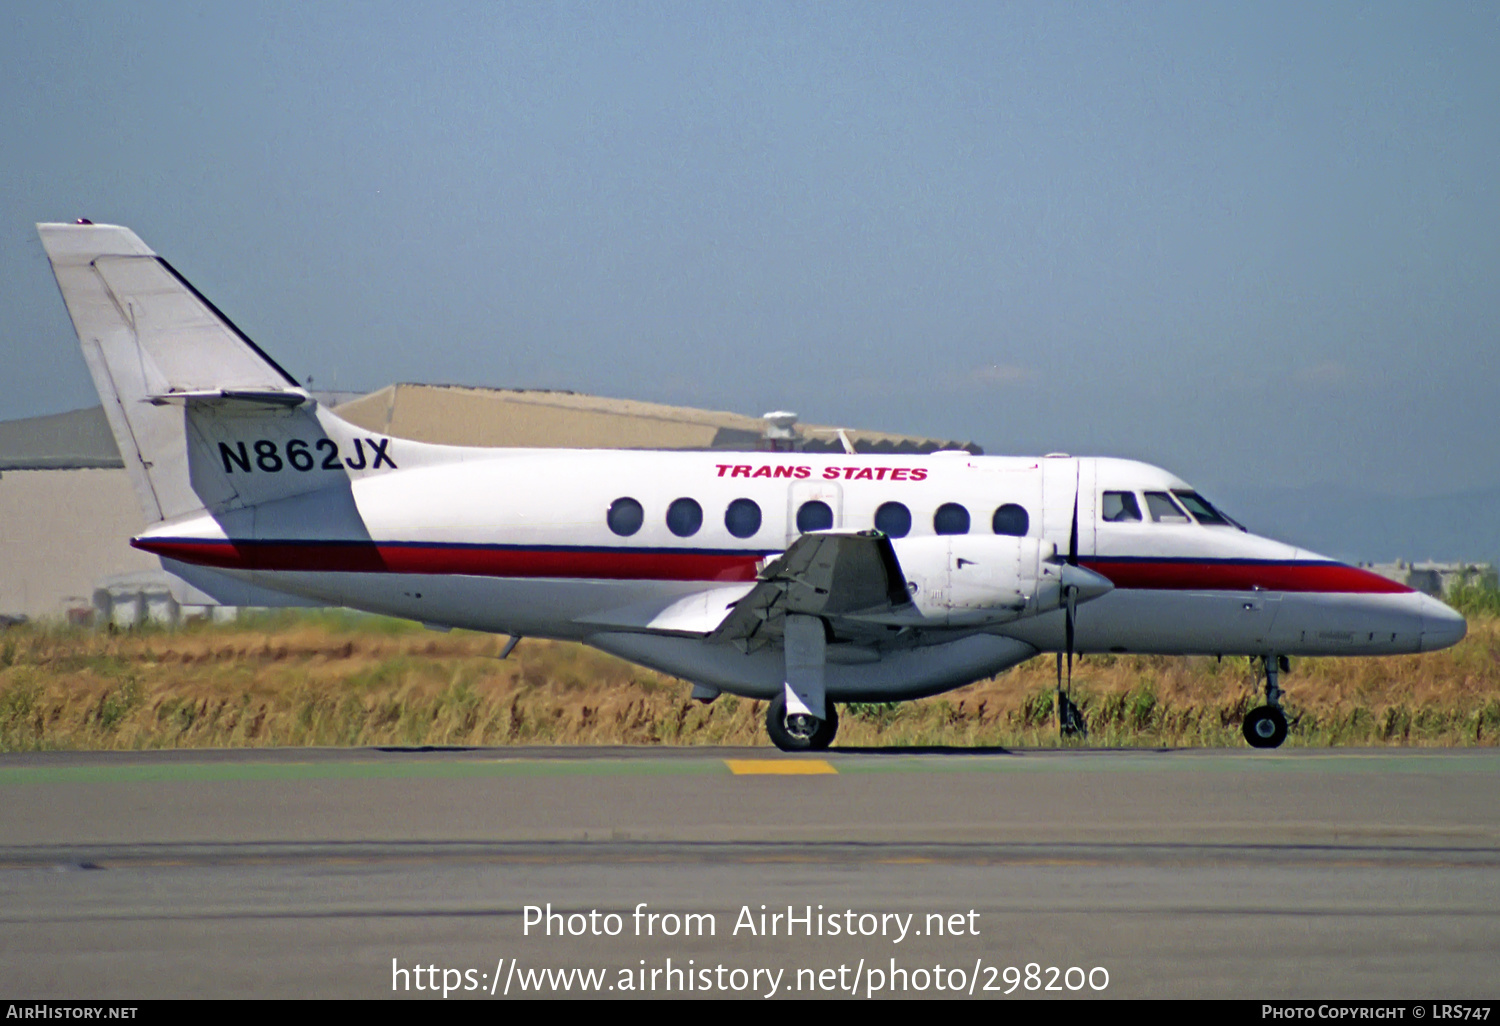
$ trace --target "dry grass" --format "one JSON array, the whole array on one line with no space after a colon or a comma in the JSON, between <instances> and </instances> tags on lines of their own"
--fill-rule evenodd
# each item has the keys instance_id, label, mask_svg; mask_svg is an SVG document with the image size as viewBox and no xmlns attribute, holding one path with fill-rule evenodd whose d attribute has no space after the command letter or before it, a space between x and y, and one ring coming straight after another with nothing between
<instances>
[{"instance_id":1,"label":"dry grass","mask_svg":"<svg viewBox=\"0 0 1500 1026\"><path fill-rule=\"evenodd\" d=\"M322 745L681 744L764 744L763 704L726 696L707 706L688 701L686 684L575 645L526 640L507 661L496 660L503 639L472 633L433 634L409 624L342 614L285 613L242 622L118 634L29 626L0 632L0 750ZM1286 681L1293 745L1493 745L1500 734L1500 618L1477 616L1464 643L1445 652L1413 657L1300 660ZM1083 658L1075 674L1075 693L1091 724L1088 744L1138 746L1242 746L1239 722L1260 701L1246 661L1119 656ZM1053 662L1043 657L988 681L918 703L844 706L839 745L1058 745L1052 717Z\"/></svg>"}]
</instances>

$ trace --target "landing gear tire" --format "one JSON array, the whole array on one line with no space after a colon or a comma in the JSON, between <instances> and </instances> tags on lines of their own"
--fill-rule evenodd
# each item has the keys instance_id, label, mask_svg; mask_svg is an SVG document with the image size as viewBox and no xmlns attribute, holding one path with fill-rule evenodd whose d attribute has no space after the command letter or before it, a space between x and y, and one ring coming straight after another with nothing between
<instances>
[{"instance_id":1,"label":"landing gear tire","mask_svg":"<svg viewBox=\"0 0 1500 1026\"><path fill-rule=\"evenodd\" d=\"M808 716L787 716L784 694L772 700L767 710L766 728L772 742L781 750L790 752L823 750L830 746L838 729L838 717L832 703L826 702L827 718L822 720Z\"/></svg>"},{"instance_id":2,"label":"landing gear tire","mask_svg":"<svg viewBox=\"0 0 1500 1026\"><path fill-rule=\"evenodd\" d=\"M1287 737L1288 729L1286 720L1280 709L1272 706L1261 706L1248 713L1243 724L1243 735L1251 747L1268 749L1279 747Z\"/></svg>"}]
</instances>

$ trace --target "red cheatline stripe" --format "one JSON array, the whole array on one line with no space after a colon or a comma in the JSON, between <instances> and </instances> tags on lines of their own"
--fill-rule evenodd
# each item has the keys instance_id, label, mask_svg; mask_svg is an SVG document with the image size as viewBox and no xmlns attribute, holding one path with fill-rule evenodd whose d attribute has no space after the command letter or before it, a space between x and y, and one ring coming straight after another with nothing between
<instances>
[{"instance_id":1,"label":"red cheatline stripe","mask_svg":"<svg viewBox=\"0 0 1500 1026\"><path fill-rule=\"evenodd\" d=\"M131 544L157 555L199 565L229 569L361 573L450 574L497 577L715 581L736 582L755 581L759 556L753 553L738 554L617 550L530 550L466 546L383 545L375 543L294 544L270 542L206 542L139 539Z\"/></svg>"},{"instance_id":2,"label":"red cheatline stripe","mask_svg":"<svg viewBox=\"0 0 1500 1026\"><path fill-rule=\"evenodd\" d=\"M1081 559L1081 565L1108 578L1119 589L1234 591L1260 590L1290 592L1395 594L1411 592L1411 588L1369 571L1333 562L1305 563L1123 560Z\"/></svg>"},{"instance_id":3,"label":"red cheatline stripe","mask_svg":"<svg viewBox=\"0 0 1500 1026\"><path fill-rule=\"evenodd\" d=\"M559 578L746 582L755 580L758 557L756 553L710 553L613 549L533 550L479 546L395 545L372 543L297 543L139 539L133 545L163 557L211 567L250 570L492 576L522 578ZM1227 562L1175 560L1101 559L1081 559L1081 565L1110 579L1119 589L1357 593L1393 594L1411 592L1408 587L1365 570L1336 563Z\"/></svg>"}]
</instances>

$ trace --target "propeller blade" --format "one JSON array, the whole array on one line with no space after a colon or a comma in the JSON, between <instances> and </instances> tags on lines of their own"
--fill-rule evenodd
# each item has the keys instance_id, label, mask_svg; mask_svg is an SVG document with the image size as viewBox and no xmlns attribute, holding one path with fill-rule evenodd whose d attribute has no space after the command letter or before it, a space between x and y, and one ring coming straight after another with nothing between
<instances>
[{"instance_id":1,"label":"propeller blade","mask_svg":"<svg viewBox=\"0 0 1500 1026\"><path fill-rule=\"evenodd\" d=\"M1067 559L1068 565L1078 566L1079 518L1079 508L1078 493L1075 489L1075 500L1073 508L1070 533L1069 552Z\"/></svg>"},{"instance_id":2,"label":"propeller blade","mask_svg":"<svg viewBox=\"0 0 1500 1026\"><path fill-rule=\"evenodd\" d=\"M1063 691L1063 654L1060 650L1056 655L1056 664L1057 680L1055 709L1060 737L1067 733L1067 723L1064 705L1065 699Z\"/></svg>"},{"instance_id":3,"label":"propeller blade","mask_svg":"<svg viewBox=\"0 0 1500 1026\"><path fill-rule=\"evenodd\" d=\"M1059 718L1060 732L1065 735L1082 734L1087 736L1087 730L1080 712L1071 701L1071 685L1075 648L1075 626L1077 602L1077 588L1065 586L1065 646L1067 669L1067 680L1065 692L1061 683L1063 653L1059 653Z\"/></svg>"},{"instance_id":4,"label":"propeller blade","mask_svg":"<svg viewBox=\"0 0 1500 1026\"><path fill-rule=\"evenodd\" d=\"M1079 569L1073 570L1071 574L1067 568L1078 568L1079 518L1079 490L1076 486L1070 529L1069 549L1062 577L1063 581L1062 593L1065 609L1065 646L1067 673L1066 693L1063 684L1063 652L1059 652L1057 658L1058 688L1058 713L1060 734L1072 735L1081 729L1081 719L1071 701L1071 683L1075 644L1075 622L1080 583L1094 584L1093 581L1070 582L1069 577L1078 578L1082 573L1094 578L1098 576ZM1097 579L1109 586L1102 590L1092 589L1097 595L1113 587L1104 577Z\"/></svg>"},{"instance_id":5,"label":"propeller blade","mask_svg":"<svg viewBox=\"0 0 1500 1026\"><path fill-rule=\"evenodd\" d=\"M1070 667L1075 645L1075 628L1077 604L1077 591L1075 587L1064 587L1065 607L1065 645Z\"/></svg>"},{"instance_id":6,"label":"propeller blade","mask_svg":"<svg viewBox=\"0 0 1500 1026\"><path fill-rule=\"evenodd\" d=\"M1065 649L1068 653L1068 660L1073 660L1073 637L1074 619L1079 613L1079 600L1077 600L1077 592L1072 588L1063 588L1062 593L1062 607L1064 607L1064 618L1061 623L1064 627L1064 635Z\"/></svg>"},{"instance_id":7,"label":"propeller blade","mask_svg":"<svg viewBox=\"0 0 1500 1026\"><path fill-rule=\"evenodd\" d=\"M1070 587L1065 589L1066 601L1065 630L1065 642L1067 657L1067 686L1071 694L1071 678L1075 646L1076 610L1077 589Z\"/></svg>"}]
</instances>

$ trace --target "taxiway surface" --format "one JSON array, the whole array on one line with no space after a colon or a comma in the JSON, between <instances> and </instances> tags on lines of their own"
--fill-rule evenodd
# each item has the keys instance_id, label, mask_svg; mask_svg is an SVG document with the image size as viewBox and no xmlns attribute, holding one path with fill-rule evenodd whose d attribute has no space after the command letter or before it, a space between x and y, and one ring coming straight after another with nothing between
<instances>
[{"instance_id":1,"label":"taxiway surface","mask_svg":"<svg viewBox=\"0 0 1500 1026\"><path fill-rule=\"evenodd\" d=\"M456 996L519 995L535 970L602 969L616 996L627 971L661 996L707 967L721 984L758 977L740 993L764 993L778 968L777 996L868 992L874 968L906 971L907 996L940 996L936 981L1000 997L1014 965L1026 994L1026 965L1108 971L1107 996L1493 998L1500 981L1500 751L833 751L816 760L764 749L504 749L466 750L282 750L32 754L0 756L0 994L17 997L324 996L418 996L411 968L458 969ZM620 914L620 935L548 936L524 925L526 905ZM761 932L761 910L811 914L814 935ZM691 912L705 936L662 935Z\"/></svg>"}]
</instances>

